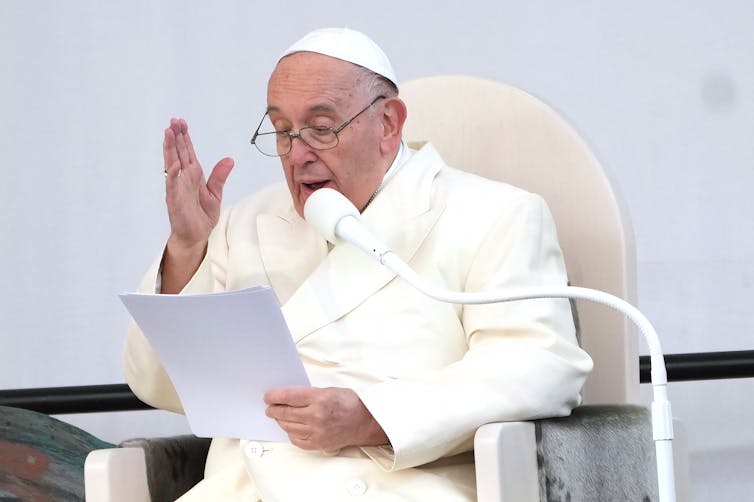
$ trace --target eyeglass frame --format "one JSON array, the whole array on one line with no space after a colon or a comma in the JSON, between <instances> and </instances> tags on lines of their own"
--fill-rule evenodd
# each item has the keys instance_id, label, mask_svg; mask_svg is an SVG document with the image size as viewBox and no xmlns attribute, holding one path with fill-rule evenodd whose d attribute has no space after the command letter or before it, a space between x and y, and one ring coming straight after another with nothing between
<instances>
[{"instance_id":1,"label":"eyeglass frame","mask_svg":"<svg viewBox=\"0 0 754 502\"><path fill-rule=\"evenodd\" d=\"M290 153L292 149L293 139L298 138L306 145L313 149L321 151L332 149L339 145L339 138L338 134L363 113L381 99L387 99L387 95L377 95L370 103L357 113L337 127L317 126L307 126L300 128L297 132L289 131L279 131L261 132L259 131L265 119L268 115L269 111L265 112L250 141L257 149L262 154L269 157L281 157ZM262 151L256 142L257 137L265 135L273 135L285 135L289 141L289 148L285 153L272 155ZM318 148L311 145L301 136L301 131L308 129L315 129L321 132L328 130L334 134L335 138L335 143L331 146L323 148Z\"/></svg>"}]
</instances>

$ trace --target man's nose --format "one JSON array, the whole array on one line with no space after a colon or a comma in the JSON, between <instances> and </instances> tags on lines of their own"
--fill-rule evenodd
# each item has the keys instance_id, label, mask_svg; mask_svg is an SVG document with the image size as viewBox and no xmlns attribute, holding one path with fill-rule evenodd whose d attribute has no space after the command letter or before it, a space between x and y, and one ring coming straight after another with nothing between
<instances>
[{"instance_id":1,"label":"man's nose","mask_svg":"<svg viewBox=\"0 0 754 502\"><path fill-rule=\"evenodd\" d=\"M316 159L316 155L313 148L312 148L299 136L290 137L291 143L291 149L287 156L294 165L301 165L305 163Z\"/></svg>"}]
</instances>

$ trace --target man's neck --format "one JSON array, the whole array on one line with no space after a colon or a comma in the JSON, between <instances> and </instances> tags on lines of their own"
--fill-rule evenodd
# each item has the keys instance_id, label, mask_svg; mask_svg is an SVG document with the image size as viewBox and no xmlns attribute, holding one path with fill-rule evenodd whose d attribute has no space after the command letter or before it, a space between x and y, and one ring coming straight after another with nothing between
<instances>
[{"instance_id":1,"label":"man's neck","mask_svg":"<svg viewBox=\"0 0 754 502\"><path fill-rule=\"evenodd\" d=\"M382 180L369 199L361 212L363 212L371 203L384 186L386 186L391 179L410 156L410 152L402 140L401 141L391 163L383 176Z\"/></svg>"}]
</instances>

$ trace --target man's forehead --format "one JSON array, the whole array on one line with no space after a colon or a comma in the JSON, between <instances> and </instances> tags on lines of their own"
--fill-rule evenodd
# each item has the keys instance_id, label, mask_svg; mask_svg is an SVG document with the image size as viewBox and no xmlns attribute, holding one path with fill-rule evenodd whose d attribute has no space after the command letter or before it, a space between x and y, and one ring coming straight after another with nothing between
<instances>
[{"instance_id":1,"label":"man's forehead","mask_svg":"<svg viewBox=\"0 0 754 502\"><path fill-rule=\"evenodd\" d=\"M306 109L313 111L326 111L338 109L356 95L361 95L359 82L364 74L356 65L319 54L302 52L285 57L279 61L269 80L267 94L269 111L279 111L281 107L293 101L305 103Z\"/></svg>"},{"instance_id":2,"label":"man's forehead","mask_svg":"<svg viewBox=\"0 0 754 502\"><path fill-rule=\"evenodd\" d=\"M302 51L282 57L278 62L270 77L270 81L284 81L299 79L307 79L313 84L350 86L356 80L365 75L364 68L352 63L329 56L311 52Z\"/></svg>"}]
</instances>

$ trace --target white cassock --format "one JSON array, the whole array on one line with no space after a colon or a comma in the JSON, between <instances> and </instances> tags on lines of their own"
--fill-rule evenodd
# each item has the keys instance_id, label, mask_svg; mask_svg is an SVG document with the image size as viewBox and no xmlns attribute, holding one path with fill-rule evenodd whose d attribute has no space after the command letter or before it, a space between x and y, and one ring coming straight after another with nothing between
<instances>
[{"instance_id":1,"label":"white cassock","mask_svg":"<svg viewBox=\"0 0 754 502\"><path fill-rule=\"evenodd\" d=\"M441 303L426 297L350 244L332 248L295 212L286 186L281 184L260 191L226 211L211 236L206 258L182 294L230 290L268 283L275 292L313 386L353 388L390 438L390 446L349 447L336 452L305 451L286 443L264 443L261 448L249 448L246 440L214 439L203 481L180 500L192 501L261 500L265 502L338 501L344 500L450 502L475 500L473 436L480 424L568 414L580 401L579 392L593 362L577 345L569 302L564 299L538 299L488 305L461 306ZM525 191L447 167L430 144L416 152L402 151L393 166L395 173L362 215L362 222L428 281L451 290L474 291L533 285L566 285L567 278L553 220L542 198ZM130 327L125 354L127 382L142 400L157 407L181 412L180 400L148 342L134 325ZM156 262L142 283L142 291L154 292L160 262Z\"/></svg>"}]
</instances>

